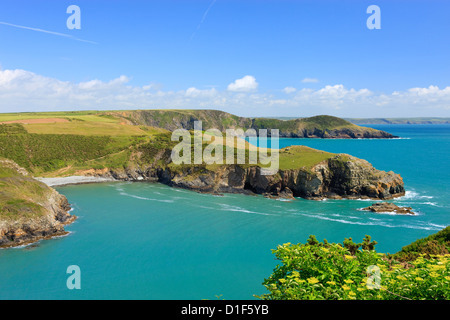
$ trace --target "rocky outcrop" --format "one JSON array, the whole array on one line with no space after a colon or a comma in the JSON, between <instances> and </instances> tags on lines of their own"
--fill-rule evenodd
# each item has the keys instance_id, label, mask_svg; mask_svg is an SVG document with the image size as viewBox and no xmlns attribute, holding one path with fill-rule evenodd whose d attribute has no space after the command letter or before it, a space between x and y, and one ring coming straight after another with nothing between
<instances>
[{"instance_id":1,"label":"rocky outcrop","mask_svg":"<svg viewBox=\"0 0 450 320\"><path fill-rule=\"evenodd\" d=\"M118 180L135 181L157 181L175 187L201 192L218 194L223 193L261 194L270 197L280 197L290 199L294 197L300 197L308 199L345 198L391 199L405 194L403 179L396 173L377 170L367 161L344 154L340 154L321 162L311 168L280 170L275 175L263 175L259 166L226 165L218 166L213 170L201 165L182 166L174 169L169 166L163 168L158 167L141 168L137 166L130 168L97 173L98 176L114 178Z\"/></svg>"},{"instance_id":2,"label":"rocky outcrop","mask_svg":"<svg viewBox=\"0 0 450 320\"><path fill-rule=\"evenodd\" d=\"M46 239L67 234L64 228L64 226L74 221L77 217L70 214L70 206L65 196L61 195L57 191L34 179L29 177L25 169L21 168L11 161L3 159L0 165L3 169L6 165L10 169L7 177L1 178L2 182L6 182L0 193L0 247L8 247L24 245L35 242L41 239Z\"/></svg>"},{"instance_id":3,"label":"rocky outcrop","mask_svg":"<svg viewBox=\"0 0 450 320\"><path fill-rule=\"evenodd\" d=\"M64 226L73 222L77 217L69 214L70 206L68 203L66 198L54 191L47 202L44 207L47 212L44 216L27 219L20 219L13 221L4 221L0 222L0 247L10 247L24 245L35 242L42 239L48 239L57 236L61 236L69 233L65 231Z\"/></svg>"},{"instance_id":4,"label":"rocky outcrop","mask_svg":"<svg viewBox=\"0 0 450 320\"><path fill-rule=\"evenodd\" d=\"M374 212L377 213L388 213L405 214L409 214L414 215L415 213L413 212L411 207L400 207L392 203L384 202L380 203L374 203L370 206L362 209L361 210Z\"/></svg>"}]
</instances>

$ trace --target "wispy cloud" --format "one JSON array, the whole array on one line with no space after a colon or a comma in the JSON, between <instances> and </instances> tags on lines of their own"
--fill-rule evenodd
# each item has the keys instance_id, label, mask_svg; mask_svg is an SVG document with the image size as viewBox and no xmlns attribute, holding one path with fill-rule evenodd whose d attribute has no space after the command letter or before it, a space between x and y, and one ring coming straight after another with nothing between
<instances>
[{"instance_id":1,"label":"wispy cloud","mask_svg":"<svg viewBox=\"0 0 450 320\"><path fill-rule=\"evenodd\" d=\"M206 19L209 12L213 6L216 2L218 0L212 0L210 4L204 13L201 20L198 25L196 29L192 34L190 38L191 41L194 37L196 33L201 27L201 26Z\"/></svg>"},{"instance_id":2,"label":"wispy cloud","mask_svg":"<svg viewBox=\"0 0 450 320\"><path fill-rule=\"evenodd\" d=\"M419 87L388 93L377 93L366 88L360 89L348 88L341 84L327 85L317 89L307 88L296 89L290 86L284 89L288 94L272 91L258 91L258 84L253 76L248 76L238 79L225 88L215 88L201 89L194 87L176 91L164 90L151 84L140 86L132 85L130 77L123 75L117 78L107 81L97 79L81 82L64 81L20 69L10 70L0 70L0 113L8 112L76 110L150 109L154 108L165 109L218 109L240 115L253 116L310 116L320 114L327 114L345 117L400 117L439 116L448 117L450 112L450 86L443 88L437 86Z\"/></svg>"},{"instance_id":3,"label":"wispy cloud","mask_svg":"<svg viewBox=\"0 0 450 320\"><path fill-rule=\"evenodd\" d=\"M300 82L305 83L318 83L319 81L318 79L314 78L305 78Z\"/></svg>"},{"instance_id":4,"label":"wispy cloud","mask_svg":"<svg viewBox=\"0 0 450 320\"><path fill-rule=\"evenodd\" d=\"M6 22L0 21L0 24L12 27L29 30L37 32L45 33L58 36L67 38L78 41L94 44L99 44L93 41L77 38L71 35L52 31L42 29L38 28L30 27L19 25L14 24Z\"/></svg>"}]
</instances>

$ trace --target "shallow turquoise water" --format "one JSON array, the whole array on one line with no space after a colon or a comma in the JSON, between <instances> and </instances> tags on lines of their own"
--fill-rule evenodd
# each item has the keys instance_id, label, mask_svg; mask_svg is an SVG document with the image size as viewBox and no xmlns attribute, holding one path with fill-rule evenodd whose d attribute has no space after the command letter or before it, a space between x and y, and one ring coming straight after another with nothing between
<instances>
[{"instance_id":1,"label":"shallow turquoise water","mask_svg":"<svg viewBox=\"0 0 450 320\"><path fill-rule=\"evenodd\" d=\"M0 250L0 299L215 299L217 294L226 299L252 299L254 295L266 292L261 282L269 275L277 263L271 252L278 244L304 242L311 233L321 240L325 238L331 242L342 242L346 236L360 241L367 233L378 242L377 251L395 253L403 246L419 238L432 234L448 225L450 220L450 171L448 165L450 150L450 126L396 125L392 126L373 126L403 137L395 140L351 140L281 139L280 147L296 144L301 144L328 151L348 153L367 160L379 169L396 171L404 178L407 195L393 202L402 205L412 206L418 216L399 216L358 211L372 202L360 200L341 200L311 201L300 199L291 202L267 199L260 196L226 195L222 197L202 194L168 187L157 183L130 183L120 182L60 187L59 191L68 197L79 219L67 228L70 235L23 248ZM81 270L81 290L69 290L66 286L66 270L69 265L78 265Z\"/></svg>"}]
</instances>

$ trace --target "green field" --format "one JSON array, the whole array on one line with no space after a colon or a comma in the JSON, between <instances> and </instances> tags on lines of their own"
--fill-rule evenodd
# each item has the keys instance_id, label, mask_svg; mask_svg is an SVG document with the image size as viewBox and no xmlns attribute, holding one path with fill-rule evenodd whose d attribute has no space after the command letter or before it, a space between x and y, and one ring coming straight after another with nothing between
<instances>
[{"instance_id":1,"label":"green field","mask_svg":"<svg viewBox=\"0 0 450 320\"><path fill-rule=\"evenodd\" d=\"M144 130L139 126L131 125L122 119L118 117L111 115L107 112L93 111L82 111L78 112L57 112L35 113L0 114L0 123L15 121L21 122L28 133L45 134L65 134L88 135L108 135L112 136L125 135L134 135L138 136L147 134L148 130ZM45 123L27 123L28 120L43 120Z\"/></svg>"}]
</instances>

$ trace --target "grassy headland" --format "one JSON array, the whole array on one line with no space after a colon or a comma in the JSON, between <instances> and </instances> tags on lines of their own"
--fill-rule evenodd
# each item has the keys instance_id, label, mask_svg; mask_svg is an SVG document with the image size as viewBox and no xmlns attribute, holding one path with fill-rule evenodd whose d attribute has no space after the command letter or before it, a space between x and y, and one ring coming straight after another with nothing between
<instances>
[{"instance_id":1,"label":"grassy headland","mask_svg":"<svg viewBox=\"0 0 450 320\"><path fill-rule=\"evenodd\" d=\"M252 192L274 196L315 198L326 197L350 197L365 196L378 199L387 199L404 194L403 181L399 175L379 171L360 159L343 155L334 154L300 146L280 149L278 172L267 178L264 171L268 168L277 169L277 161L273 162L272 151L252 146L241 138L243 145L231 145L231 160L220 157L220 153L229 154L230 146L226 139L221 139L219 135L226 136L227 129L257 130L264 129L279 129L281 136L297 137L348 138L372 137L387 138L389 134L372 129L362 128L335 117L323 116L286 121L270 119L255 119L238 117L218 110L137 110L133 111L99 111L5 114L0 114L0 156L13 160L36 176L45 177L61 177L77 175L91 175L122 180L154 180L175 186L205 192ZM190 164L174 164L171 157L172 150L179 141L172 141L172 130L183 129L190 131L192 140L195 121L202 121L203 137L202 151L203 158L201 163L194 163L192 151ZM216 152L221 160L212 163L205 160L205 156L215 158ZM207 134L209 128L220 130L212 135ZM240 158L239 152L244 148L244 158ZM255 150L259 158L254 162ZM266 150L269 157L264 161Z\"/></svg>"}]
</instances>

